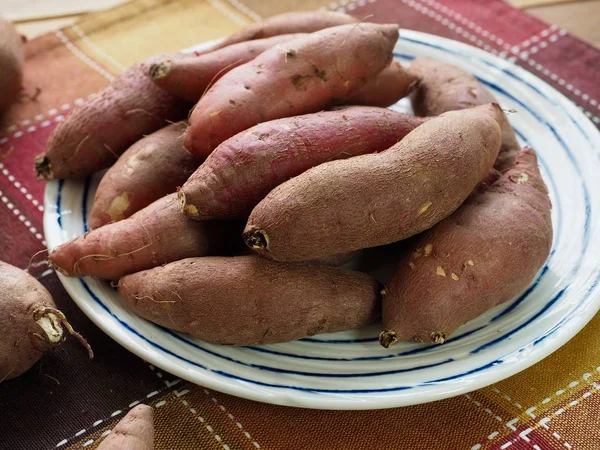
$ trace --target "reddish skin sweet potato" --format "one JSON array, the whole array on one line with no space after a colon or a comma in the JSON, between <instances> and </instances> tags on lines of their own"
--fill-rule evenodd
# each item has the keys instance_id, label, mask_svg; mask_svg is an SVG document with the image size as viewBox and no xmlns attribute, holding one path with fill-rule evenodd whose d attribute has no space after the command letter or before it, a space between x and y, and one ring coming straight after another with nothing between
<instances>
[{"instance_id":1,"label":"reddish skin sweet potato","mask_svg":"<svg viewBox=\"0 0 600 450\"><path fill-rule=\"evenodd\" d=\"M255 256L189 258L146 271L126 276L119 281L118 292L122 302L134 312L142 317L165 327L194 336L209 342L230 345L249 345L285 342L320 333L334 332L358 327L372 322L379 316L380 285L366 274L329 267L314 263L289 264L276 262Z\"/></svg>"},{"instance_id":2,"label":"reddish skin sweet potato","mask_svg":"<svg viewBox=\"0 0 600 450\"><path fill-rule=\"evenodd\" d=\"M203 160L192 155L184 148L182 137L186 125L184 122L170 125L142 139L127 150L103 177L96 192L89 219L90 227L96 229L106 224L124 219L159 199L173 192L186 181L191 174L200 166Z\"/></svg>"},{"instance_id":3,"label":"reddish skin sweet potato","mask_svg":"<svg viewBox=\"0 0 600 450\"><path fill-rule=\"evenodd\" d=\"M35 163L38 179L80 178L112 165L125 150L145 135L149 134L167 125L169 121L178 121L185 118L189 110L189 104L165 92L154 84L147 76L148 66L153 62L151 58L137 64L121 73L119 77L105 89L93 95L83 104L66 117L54 130L47 143L46 152L36 157Z\"/></svg>"},{"instance_id":4,"label":"reddish skin sweet potato","mask_svg":"<svg viewBox=\"0 0 600 450\"><path fill-rule=\"evenodd\" d=\"M127 219L101 227L61 245L49 254L49 265L67 276L92 276L109 279L116 279L126 274L150 268L187 257L226 253L238 247L239 225L229 222L197 222L188 220L180 211L176 194L172 194L158 200Z\"/></svg>"},{"instance_id":5,"label":"reddish skin sweet potato","mask_svg":"<svg viewBox=\"0 0 600 450\"><path fill-rule=\"evenodd\" d=\"M456 210L491 169L500 147L499 108L496 103L466 110L449 112L425 122L387 151L322 164L280 185L255 207L248 220L244 234L247 245L259 253L275 260L286 261L309 260L324 256L395 242L409 237L429 228Z\"/></svg>"},{"instance_id":6,"label":"reddish skin sweet potato","mask_svg":"<svg viewBox=\"0 0 600 450\"><path fill-rule=\"evenodd\" d=\"M399 61L394 60L389 67L385 68L375 79L369 82L344 102L345 104L387 107L394 104L411 93L418 85L420 78L413 73L406 70Z\"/></svg>"},{"instance_id":7,"label":"reddish skin sweet potato","mask_svg":"<svg viewBox=\"0 0 600 450\"><path fill-rule=\"evenodd\" d=\"M309 33L336 26L359 22L355 17L343 13L328 11L311 11L309 12L294 12L277 15L260 22L251 25L231 35L220 43L213 46L199 53L204 54L238 43L248 41L267 38L284 34L301 33Z\"/></svg>"},{"instance_id":8,"label":"reddish skin sweet potato","mask_svg":"<svg viewBox=\"0 0 600 450\"><path fill-rule=\"evenodd\" d=\"M96 450L154 450L154 434L153 417L154 411L152 407L143 404L139 404L129 411L125 417L115 426L111 432L100 444Z\"/></svg>"},{"instance_id":9,"label":"reddish skin sweet potato","mask_svg":"<svg viewBox=\"0 0 600 450\"><path fill-rule=\"evenodd\" d=\"M287 34L268 38L234 44L221 49L197 56L191 55L164 58L151 65L148 72L150 77L160 88L173 95L194 103L200 99L208 87L229 71L252 60L267 49L304 36L306 34Z\"/></svg>"},{"instance_id":10,"label":"reddish skin sweet potato","mask_svg":"<svg viewBox=\"0 0 600 450\"><path fill-rule=\"evenodd\" d=\"M195 219L246 219L252 210L273 188L311 168L327 161L387 150L427 119L420 118L377 107L352 107L339 110L323 112L265 122L238 134L221 144L194 173L178 192L184 213Z\"/></svg>"},{"instance_id":11,"label":"reddish skin sweet potato","mask_svg":"<svg viewBox=\"0 0 600 450\"><path fill-rule=\"evenodd\" d=\"M326 29L267 50L251 61L230 71L214 84L200 100L192 112L190 123L185 139L185 146L192 153L206 157L222 142L240 132L262 122L319 111L333 103L339 103L351 95L371 79L375 78L392 60L392 50L398 36L397 25L353 24Z\"/></svg>"},{"instance_id":12,"label":"reddish skin sweet potato","mask_svg":"<svg viewBox=\"0 0 600 450\"><path fill-rule=\"evenodd\" d=\"M444 63L427 57L418 57L411 64L410 71L421 78L418 88L411 94L411 102L415 114L423 116L435 116L448 111L464 109L497 101L494 97L474 76L451 64ZM498 171L503 172L511 168L514 164L520 148L513 130L504 113L503 112L501 125L502 133L502 143L498 158L494 166Z\"/></svg>"},{"instance_id":13,"label":"reddish skin sweet potato","mask_svg":"<svg viewBox=\"0 0 600 450\"><path fill-rule=\"evenodd\" d=\"M21 88L23 73L23 62L22 39L18 32L11 23L0 18L0 118L17 98Z\"/></svg>"},{"instance_id":14,"label":"reddish skin sweet potato","mask_svg":"<svg viewBox=\"0 0 600 450\"><path fill-rule=\"evenodd\" d=\"M84 339L71 328L62 312L58 310L49 292L33 277L21 269L0 261L0 330L0 382L17 377L33 366L44 354L63 342L65 335L63 327L80 339L88 349L91 359L94 355Z\"/></svg>"},{"instance_id":15,"label":"reddish skin sweet potato","mask_svg":"<svg viewBox=\"0 0 600 450\"><path fill-rule=\"evenodd\" d=\"M519 154L516 165L485 192L471 198L455 213L422 235L408 248L384 297L383 310L383 331L380 336L380 343L386 348L401 340L418 340L429 343L443 343L458 327L493 307L514 297L528 285L548 257L552 242L551 206L546 187L539 173L535 151L526 147Z\"/></svg>"}]
</instances>

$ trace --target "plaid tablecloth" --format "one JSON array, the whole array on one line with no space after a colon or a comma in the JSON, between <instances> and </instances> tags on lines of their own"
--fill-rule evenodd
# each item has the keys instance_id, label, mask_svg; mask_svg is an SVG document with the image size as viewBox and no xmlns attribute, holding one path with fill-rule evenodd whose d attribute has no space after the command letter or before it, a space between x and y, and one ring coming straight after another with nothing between
<instances>
[{"instance_id":1,"label":"plaid tablecloth","mask_svg":"<svg viewBox=\"0 0 600 450\"><path fill-rule=\"evenodd\" d=\"M84 333L97 354L92 362L74 340L69 341L20 378L0 384L0 449L95 449L101 435L112 427L132 406L142 401L156 408L156 449L165 449L508 449L600 449L600 315L560 350L528 370L485 389L436 403L389 410L355 412L306 410L262 404L225 395L177 379L130 354L96 328L71 301L53 272L39 258L30 269L50 291L76 328ZM374 22L397 22L400 26L460 40L512 60L551 83L580 106L595 123L599 124L600 52L564 31L520 12L500 0L369 0L330 2L323 0L294 1L290 0L138 0L117 8L88 16L76 25L27 43L24 90L34 98L15 107L0 128L0 259L25 269L32 255L45 247L42 227L44 183L34 179L33 156L41 152L52 129L86 96L108 84L118 72L135 61L157 52L172 51L228 34L256 20L289 10L325 8L346 11Z\"/></svg>"}]
</instances>

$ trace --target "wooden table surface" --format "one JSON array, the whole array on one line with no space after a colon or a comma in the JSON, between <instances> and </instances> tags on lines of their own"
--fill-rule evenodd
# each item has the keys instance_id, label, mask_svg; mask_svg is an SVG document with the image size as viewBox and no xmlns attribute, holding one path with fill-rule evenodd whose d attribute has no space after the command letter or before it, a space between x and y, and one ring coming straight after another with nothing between
<instances>
[{"instance_id":1,"label":"wooden table surface","mask_svg":"<svg viewBox=\"0 0 600 450\"><path fill-rule=\"evenodd\" d=\"M81 11L101 8L118 4L127 0L80 0L76 2L68 0L17 0L3 0L0 6L0 14L16 21L19 31L30 39L49 31L75 23L82 16ZM600 14L600 0L508 0L512 5L546 21L564 28L572 34L590 43L600 49L600 30L598 18ZM72 10L77 14L68 14ZM53 10L57 16L52 17ZM32 14L35 19L30 21Z\"/></svg>"}]
</instances>

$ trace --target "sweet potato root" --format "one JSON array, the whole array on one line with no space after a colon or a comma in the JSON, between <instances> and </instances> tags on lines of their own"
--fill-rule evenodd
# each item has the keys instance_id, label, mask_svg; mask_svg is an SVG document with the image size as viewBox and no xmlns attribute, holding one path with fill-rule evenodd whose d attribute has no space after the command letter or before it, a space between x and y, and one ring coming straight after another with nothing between
<instances>
[{"instance_id":1,"label":"sweet potato root","mask_svg":"<svg viewBox=\"0 0 600 450\"><path fill-rule=\"evenodd\" d=\"M124 275L188 257L216 254L233 250L238 246L239 225L229 222L197 222L188 220L180 211L176 194L172 194L158 200L127 219L101 227L59 246L49 254L49 266L68 276L92 276L109 279L116 279Z\"/></svg>"},{"instance_id":2,"label":"sweet potato root","mask_svg":"<svg viewBox=\"0 0 600 450\"><path fill-rule=\"evenodd\" d=\"M23 74L23 63L22 40L19 34L11 23L0 18L0 118L10 106L18 97L20 91Z\"/></svg>"},{"instance_id":3,"label":"sweet potato root","mask_svg":"<svg viewBox=\"0 0 600 450\"><path fill-rule=\"evenodd\" d=\"M366 83L377 76L392 61L392 50L398 36L397 25L381 25L364 23L335 27L320 31L267 50L250 62L231 70L215 83L199 101L193 111L185 140L185 146L192 153L206 157L221 143L232 136L261 122L318 111L329 105L346 99Z\"/></svg>"},{"instance_id":4,"label":"sweet potato root","mask_svg":"<svg viewBox=\"0 0 600 450\"><path fill-rule=\"evenodd\" d=\"M416 128L397 144L385 152L324 163L280 185L255 207L248 220L244 234L247 245L267 257L282 261L306 260L394 242L407 238L429 228L455 211L490 170L500 148L500 109L495 103L466 110L449 112L428 121Z\"/></svg>"},{"instance_id":5,"label":"sweet potato root","mask_svg":"<svg viewBox=\"0 0 600 450\"><path fill-rule=\"evenodd\" d=\"M145 135L153 132L167 125L169 121L176 121L186 118L190 104L165 92L154 84L147 76L148 67L154 60L150 58L124 71L113 83L103 90L89 97L87 101L66 117L53 132L47 143L46 152L36 157L35 164L38 178L43 179L75 178L82 177L109 166L129 147Z\"/></svg>"},{"instance_id":6,"label":"sweet potato root","mask_svg":"<svg viewBox=\"0 0 600 450\"><path fill-rule=\"evenodd\" d=\"M381 345L388 347L398 341L415 339L429 343L443 343L458 327L493 307L514 297L529 284L548 256L552 242L551 206L545 185L539 173L535 151L526 147L519 154L516 165L485 192L471 198L455 213L419 237L410 245L384 297L383 316L383 331L380 336Z\"/></svg>"},{"instance_id":7,"label":"sweet potato root","mask_svg":"<svg viewBox=\"0 0 600 450\"><path fill-rule=\"evenodd\" d=\"M240 65L247 63L266 50L277 45L305 36L305 34L287 34L269 38L250 41L231 45L221 49L197 56L189 55L172 57L166 56L163 59L159 59L149 67L149 76L159 87L173 95L191 102L197 102L211 84L215 82L227 72Z\"/></svg>"},{"instance_id":8,"label":"sweet potato root","mask_svg":"<svg viewBox=\"0 0 600 450\"><path fill-rule=\"evenodd\" d=\"M63 313L58 310L49 292L33 277L21 269L0 261L0 330L0 382L17 377L26 371L42 357L44 353L61 344L65 337L64 329L78 337L88 350L91 359L93 354L89 346L82 337L71 328Z\"/></svg>"},{"instance_id":9,"label":"sweet potato root","mask_svg":"<svg viewBox=\"0 0 600 450\"><path fill-rule=\"evenodd\" d=\"M153 408L147 405L139 404L130 410L127 414L114 428L111 432L100 444L96 450L154 450L154 445Z\"/></svg>"},{"instance_id":10,"label":"sweet potato root","mask_svg":"<svg viewBox=\"0 0 600 450\"><path fill-rule=\"evenodd\" d=\"M427 57L417 57L410 66L410 71L421 78L418 88L414 90L411 96L411 102L415 114L426 116L438 115L448 111L468 108L497 101L494 97L474 76L451 64L444 63ZM514 164L520 148L513 130L504 113L502 113L501 129L502 133L502 145L495 166L498 171L503 172L511 168Z\"/></svg>"},{"instance_id":11,"label":"sweet potato root","mask_svg":"<svg viewBox=\"0 0 600 450\"><path fill-rule=\"evenodd\" d=\"M154 133L143 138L127 150L103 177L97 189L89 218L90 228L95 229L108 223L115 222L126 218L157 200L173 192L186 181L202 162L200 158L193 156L184 148L182 138L186 126L184 122L170 125Z\"/></svg>"},{"instance_id":12,"label":"sweet potato root","mask_svg":"<svg viewBox=\"0 0 600 450\"><path fill-rule=\"evenodd\" d=\"M178 193L184 213L195 219L246 219L251 211L273 188L312 167L331 160L348 158L353 156L386 150L426 120L377 107L351 107L339 110L317 113L265 122L238 134L221 144L193 174Z\"/></svg>"},{"instance_id":13,"label":"sweet potato root","mask_svg":"<svg viewBox=\"0 0 600 450\"><path fill-rule=\"evenodd\" d=\"M399 61L395 60L374 79L369 82L343 103L350 105L360 105L386 107L391 106L414 91L420 82L420 78L414 73L406 70Z\"/></svg>"},{"instance_id":14,"label":"sweet potato root","mask_svg":"<svg viewBox=\"0 0 600 450\"><path fill-rule=\"evenodd\" d=\"M189 258L146 271L126 276L119 281L118 292L123 303L141 317L168 328L194 336L209 342L231 345L254 345L290 341L306 336L355 328L374 321L379 315L380 285L366 274L309 263L289 264L276 262L255 256Z\"/></svg>"},{"instance_id":15,"label":"sweet potato root","mask_svg":"<svg viewBox=\"0 0 600 450\"><path fill-rule=\"evenodd\" d=\"M307 12L294 12L277 15L247 27L231 35L219 43L200 53L205 54L237 43L254 40L267 38L279 35L297 33L310 33L331 27L353 23L359 21L354 17L343 13L328 11L311 11Z\"/></svg>"}]
</instances>

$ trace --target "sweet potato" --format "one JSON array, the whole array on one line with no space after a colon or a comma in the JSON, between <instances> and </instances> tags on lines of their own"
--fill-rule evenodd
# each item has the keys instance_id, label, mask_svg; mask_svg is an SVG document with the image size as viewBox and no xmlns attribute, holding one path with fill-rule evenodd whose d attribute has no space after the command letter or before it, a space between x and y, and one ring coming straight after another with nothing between
<instances>
[{"instance_id":1,"label":"sweet potato","mask_svg":"<svg viewBox=\"0 0 600 450\"><path fill-rule=\"evenodd\" d=\"M395 60L374 79L369 82L343 103L350 105L360 105L386 107L391 106L414 91L420 82L420 78L412 72L406 70L399 61Z\"/></svg>"},{"instance_id":2,"label":"sweet potato","mask_svg":"<svg viewBox=\"0 0 600 450\"><path fill-rule=\"evenodd\" d=\"M388 347L400 340L419 340L423 342L443 343L458 327L489 309L514 297L529 284L548 256L552 242L551 206L546 187L539 173L535 151L525 148L519 154L516 165L485 192L471 198L455 213L416 239L410 246L385 294L383 304L383 331L380 336L381 345Z\"/></svg>"},{"instance_id":3,"label":"sweet potato","mask_svg":"<svg viewBox=\"0 0 600 450\"><path fill-rule=\"evenodd\" d=\"M191 102L197 102L202 96L210 84L214 83L227 72L240 65L247 63L266 50L277 45L305 36L305 34L286 34L269 38L234 44L218 50L197 56L189 55L173 57L165 56L164 59L159 59L149 67L149 76L159 87L173 95Z\"/></svg>"},{"instance_id":4,"label":"sweet potato","mask_svg":"<svg viewBox=\"0 0 600 450\"><path fill-rule=\"evenodd\" d=\"M277 15L247 27L231 35L219 43L199 53L204 54L238 43L248 41L267 38L279 35L297 33L311 33L323 29L336 26L353 23L359 21L354 17L343 13L328 11L310 11L308 12L294 12Z\"/></svg>"},{"instance_id":5,"label":"sweet potato","mask_svg":"<svg viewBox=\"0 0 600 450\"><path fill-rule=\"evenodd\" d=\"M191 155L183 146L182 135L186 127L184 122L170 125L142 139L127 150L103 177L96 191L89 219L90 227L95 229L108 223L125 219L155 201L175 191L177 187L183 184L202 162L200 158Z\"/></svg>"},{"instance_id":6,"label":"sweet potato","mask_svg":"<svg viewBox=\"0 0 600 450\"><path fill-rule=\"evenodd\" d=\"M85 103L77 108L58 125L49 138L45 152L35 158L35 165L38 178L43 179L74 178L82 177L109 166L117 160L120 154L142 137L163 127L170 121L177 121L185 118L189 109L187 102L170 95L155 85L147 76L148 67L153 61L153 57L137 64L121 73L119 77L105 89L89 97Z\"/></svg>"},{"instance_id":7,"label":"sweet potato","mask_svg":"<svg viewBox=\"0 0 600 450\"><path fill-rule=\"evenodd\" d=\"M139 404L130 410L127 414L114 428L111 432L100 444L96 450L154 450L154 445L153 408L147 405Z\"/></svg>"},{"instance_id":8,"label":"sweet potato","mask_svg":"<svg viewBox=\"0 0 600 450\"><path fill-rule=\"evenodd\" d=\"M127 219L101 227L59 246L49 254L49 265L66 276L93 276L109 279L116 279L126 274L146 269L187 257L217 254L235 249L238 244L239 225L229 222L197 222L188 220L180 211L175 193L158 200Z\"/></svg>"},{"instance_id":9,"label":"sweet potato","mask_svg":"<svg viewBox=\"0 0 600 450\"><path fill-rule=\"evenodd\" d=\"M17 99L21 89L21 85L23 74L23 62L22 39L18 32L11 23L0 18L0 117L3 115L13 102Z\"/></svg>"},{"instance_id":10,"label":"sweet potato","mask_svg":"<svg viewBox=\"0 0 600 450\"><path fill-rule=\"evenodd\" d=\"M329 105L346 99L371 79L375 78L392 60L392 50L398 36L397 25L353 24L326 29L267 50L253 60L230 71L217 81L198 102L192 113L185 139L185 147L195 154L206 157L215 148L228 138L261 122L318 111Z\"/></svg>"},{"instance_id":11,"label":"sweet potato","mask_svg":"<svg viewBox=\"0 0 600 450\"><path fill-rule=\"evenodd\" d=\"M195 219L246 219L251 211L273 188L312 167L327 161L386 150L426 120L424 119L377 107L352 107L339 110L317 113L265 122L238 134L222 143L193 174L178 193L184 213Z\"/></svg>"},{"instance_id":12,"label":"sweet potato","mask_svg":"<svg viewBox=\"0 0 600 450\"><path fill-rule=\"evenodd\" d=\"M402 141L382 153L358 156L345 160L329 162L316 167L280 185L255 207L248 220L244 234L246 244L263 255L276 260L291 261L305 260L399 241L429 228L456 210L492 167L500 146L500 110L496 103L466 110L449 112L425 122L407 135Z\"/></svg>"},{"instance_id":13,"label":"sweet potato","mask_svg":"<svg viewBox=\"0 0 600 450\"><path fill-rule=\"evenodd\" d=\"M44 353L51 350L63 342L65 335L63 327L69 332L75 335L87 347L91 359L93 354L88 344L78 333L74 332L63 313L57 309L50 293L33 277L21 269L0 261L0 330L0 382L17 377L26 371L42 357Z\"/></svg>"},{"instance_id":14,"label":"sweet potato","mask_svg":"<svg viewBox=\"0 0 600 450\"><path fill-rule=\"evenodd\" d=\"M313 263L279 263L255 256L189 258L146 271L126 276L119 281L118 292L123 303L138 315L162 326L197 337L209 342L230 345L250 345L283 342L317 334L344 330L362 326L375 320L379 315L380 285L366 274L329 267Z\"/></svg>"},{"instance_id":15,"label":"sweet potato","mask_svg":"<svg viewBox=\"0 0 600 450\"><path fill-rule=\"evenodd\" d=\"M451 64L445 63L426 57L417 57L410 66L410 71L421 78L418 88L414 90L411 96L411 102L415 114L426 116L438 115L448 111L468 108L497 101L494 97L474 76ZM511 168L514 164L520 148L513 130L504 113L502 113L502 119L501 123L502 137L501 149L495 165L496 170L503 172Z\"/></svg>"}]
</instances>

